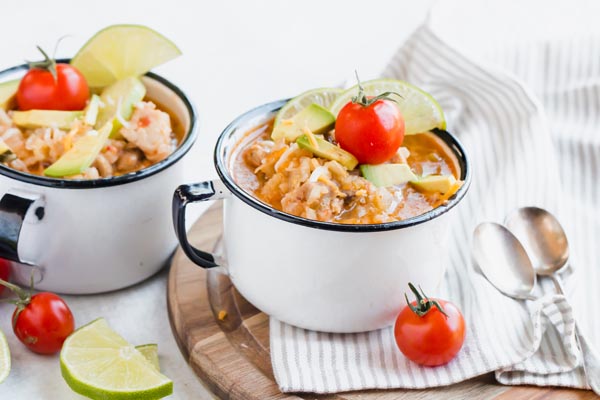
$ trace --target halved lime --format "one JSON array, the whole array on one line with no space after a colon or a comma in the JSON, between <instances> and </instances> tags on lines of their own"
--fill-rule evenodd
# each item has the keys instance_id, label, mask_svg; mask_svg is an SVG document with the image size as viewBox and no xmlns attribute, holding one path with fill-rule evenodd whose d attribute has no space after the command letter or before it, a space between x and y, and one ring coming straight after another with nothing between
<instances>
[{"instance_id":1,"label":"halved lime","mask_svg":"<svg viewBox=\"0 0 600 400\"><path fill-rule=\"evenodd\" d=\"M100 318L76 330L64 343L60 355L61 372L65 380L72 390L87 397L99 399L156 399L164 397L172 393L173 387L172 381L158 372L154 366L137 350L109 327L105 320Z\"/></svg>"},{"instance_id":2,"label":"halved lime","mask_svg":"<svg viewBox=\"0 0 600 400\"><path fill-rule=\"evenodd\" d=\"M314 89L303 93L293 98L284 105L277 114L274 122L274 126L277 126L280 121L286 119L291 119L296 114L311 104L315 103L324 107L327 109L344 90L337 88L320 88L318 89Z\"/></svg>"},{"instance_id":3,"label":"halved lime","mask_svg":"<svg viewBox=\"0 0 600 400\"><path fill-rule=\"evenodd\" d=\"M401 98L397 96L391 96L397 103L404 118L405 124L405 134L410 135L429 131L435 128L446 129L446 123L443 111L439 104L431 95L416 87L403 81L390 79L378 79L361 83L364 91L367 96L376 96L385 92L395 92L402 96ZM341 109L357 95L358 91L358 84L340 94L333 104L330 106L330 110L336 117Z\"/></svg>"},{"instance_id":4,"label":"halved lime","mask_svg":"<svg viewBox=\"0 0 600 400\"><path fill-rule=\"evenodd\" d=\"M145 26L139 25L112 25L96 33L79 51L71 61L72 65L76 67L85 77L89 86L95 88L104 87L124 78L143 75L151 69L180 55L181 52L174 43L159 33Z\"/></svg>"},{"instance_id":5,"label":"halved lime","mask_svg":"<svg viewBox=\"0 0 600 400\"><path fill-rule=\"evenodd\" d=\"M134 347L155 367L157 371L160 371L160 367L158 353L158 344L146 344L144 345L139 345Z\"/></svg>"},{"instance_id":6,"label":"halved lime","mask_svg":"<svg viewBox=\"0 0 600 400\"><path fill-rule=\"evenodd\" d=\"M11 357L10 352L6 338L2 331L0 331L0 384L6 379L9 374L11 367Z\"/></svg>"}]
</instances>

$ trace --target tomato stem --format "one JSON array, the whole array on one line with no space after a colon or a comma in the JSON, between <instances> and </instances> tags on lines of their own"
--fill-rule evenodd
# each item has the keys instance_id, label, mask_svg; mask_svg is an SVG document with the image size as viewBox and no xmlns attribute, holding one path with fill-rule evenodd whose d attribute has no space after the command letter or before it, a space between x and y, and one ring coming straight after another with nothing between
<instances>
[{"instance_id":1,"label":"tomato stem","mask_svg":"<svg viewBox=\"0 0 600 400\"><path fill-rule=\"evenodd\" d=\"M361 84L357 71L355 69L355 74L358 84L358 88L359 90L357 96L352 97L352 103L362 105L363 107L367 107L380 100L387 100L396 102L398 101L394 99L390 96L395 95L401 98L404 98L400 94L395 92L389 91L385 92L371 98L367 97Z\"/></svg>"},{"instance_id":2,"label":"tomato stem","mask_svg":"<svg viewBox=\"0 0 600 400\"><path fill-rule=\"evenodd\" d=\"M49 57L45 51L39 46L36 46L39 51L41 52L44 57L44 61L32 62L27 62L31 70L32 69L42 69L50 72L56 82L57 79L56 62L54 59Z\"/></svg>"},{"instance_id":3,"label":"tomato stem","mask_svg":"<svg viewBox=\"0 0 600 400\"><path fill-rule=\"evenodd\" d=\"M27 306L31 301L31 295L33 291L33 273L31 279L31 287L30 291L25 290L22 288L16 285L1 279L0 280L0 284L8 289L18 296L18 299L5 299L1 300L2 302L13 303L16 307L16 311L13 315L12 323L14 328L20 314Z\"/></svg>"},{"instance_id":4,"label":"tomato stem","mask_svg":"<svg viewBox=\"0 0 600 400\"><path fill-rule=\"evenodd\" d=\"M411 291L415 294L417 301L417 305L415 306L409 301L408 297L405 292L405 298L409 307L414 313L420 317L422 317L428 313L434 307L438 309L444 316L448 317L440 304L435 300L431 299L424 293L423 289L419 285L420 293L413 284L409 282L408 285Z\"/></svg>"}]
</instances>

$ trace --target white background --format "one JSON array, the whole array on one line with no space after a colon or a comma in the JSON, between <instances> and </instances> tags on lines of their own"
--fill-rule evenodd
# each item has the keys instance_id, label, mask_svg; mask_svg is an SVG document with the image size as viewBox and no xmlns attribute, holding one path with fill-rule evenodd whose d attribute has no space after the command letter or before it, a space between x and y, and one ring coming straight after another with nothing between
<instances>
[{"instance_id":1,"label":"white background","mask_svg":"<svg viewBox=\"0 0 600 400\"><path fill-rule=\"evenodd\" d=\"M224 127L239 114L262 103L294 95L311 88L336 85L352 77L356 68L364 80L375 77L409 33L421 23L432 1L381 0L371 1L343 1L307 0L293 2L272 0L208 1L58 1L29 1L4 3L0 12L0 70L38 57L36 44L51 52L60 36L66 35L57 52L57 57L70 57L95 32L109 24L132 23L148 25L172 39L182 50L183 56L154 70L183 88L197 107L200 125L199 139L186 160L186 182L209 179L216 175L212 165L212 153L215 140ZM103 315L115 329L133 343L158 342L163 372L175 381L175 399L211 398L188 369L172 338L165 308L166 276L164 271L160 276L131 289L100 296L67 297L78 326ZM11 305L0 304L0 328L7 334L13 355L13 369L7 381L0 386L0 399L74 399L79 397L71 392L60 376L58 357L37 356L28 351L15 339L10 326Z\"/></svg>"}]
</instances>

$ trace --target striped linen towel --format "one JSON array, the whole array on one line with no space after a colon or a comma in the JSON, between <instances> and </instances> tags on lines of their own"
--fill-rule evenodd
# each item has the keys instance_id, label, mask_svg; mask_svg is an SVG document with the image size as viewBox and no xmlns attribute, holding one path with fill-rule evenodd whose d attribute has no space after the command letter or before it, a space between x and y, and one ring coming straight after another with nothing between
<instances>
[{"instance_id":1,"label":"striped linen towel","mask_svg":"<svg viewBox=\"0 0 600 400\"><path fill-rule=\"evenodd\" d=\"M458 356L447 365L435 368L423 368L405 359L396 348L391 328L360 334L332 334L308 331L271 319L270 349L275 377L282 391L327 393L374 388L425 388L453 384L494 370L500 383L588 388L573 337L574 317L590 346L600 344L600 318L590 318L600 300L600 248L593 241L600 236L600 74L600 41L566 42L538 42L520 47L488 48L469 58L444 41L428 23L412 35L396 54L382 75L412 82L433 94L445 111L450 129L464 144L472 161L474 173L470 192L454 218L450 243L448 273L437 296L450 299L462 308L467 322L467 334L464 346ZM481 221L502 221L508 211L527 204L545 207L560 218L570 238L572 267L564 273L569 301L555 294L551 280L540 279L542 298L534 302L510 300L492 287L471 263L470 246L472 230Z\"/></svg>"}]
</instances>

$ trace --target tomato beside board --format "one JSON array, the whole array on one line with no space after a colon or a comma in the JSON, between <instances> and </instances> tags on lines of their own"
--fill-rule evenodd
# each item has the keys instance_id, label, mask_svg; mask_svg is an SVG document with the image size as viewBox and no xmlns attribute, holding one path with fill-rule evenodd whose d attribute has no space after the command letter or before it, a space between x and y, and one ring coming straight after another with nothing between
<instances>
[{"instance_id":1,"label":"tomato beside board","mask_svg":"<svg viewBox=\"0 0 600 400\"><path fill-rule=\"evenodd\" d=\"M13 314L13 329L15 334L23 344L36 353L45 354L53 354L61 350L63 342L74 330L75 325L73 315L64 300L55 294L47 292L42 292L32 296L27 304L22 307L18 305Z\"/></svg>"},{"instance_id":2,"label":"tomato beside board","mask_svg":"<svg viewBox=\"0 0 600 400\"><path fill-rule=\"evenodd\" d=\"M29 70L22 79L19 85L16 96L18 108L22 110L38 109L47 110L63 110L68 111L83 110L90 95L89 88L83 75L74 67L68 64L57 63L38 47L45 57L44 61L37 63L31 63Z\"/></svg>"},{"instance_id":3,"label":"tomato beside board","mask_svg":"<svg viewBox=\"0 0 600 400\"><path fill-rule=\"evenodd\" d=\"M48 292L42 292L35 294L5 280L0 279L0 286L8 289L18 297L11 301L16 307L12 316L12 324L14 333L21 342L32 351L42 354L53 354L61 350L64 341L74 331L75 325L73 314L64 300L56 294Z\"/></svg>"},{"instance_id":4,"label":"tomato beside board","mask_svg":"<svg viewBox=\"0 0 600 400\"><path fill-rule=\"evenodd\" d=\"M359 94L350 102L343 107L338 114L335 126L335 134L336 140L342 148L355 156L361 164L380 164L386 162L394 156L403 142L405 129L404 119L398 107L390 97L394 93L385 93L373 98L368 98L362 93L362 88L359 83Z\"/></svg>"},{"instance_id":5,"label":"tomato beside board","mask_svg":"<svg viewBox=\"0 0 600 400\"><path fill-rule=\"evenodd\" d=\"M423 292L419 293L413 285L409 283L409 287L417 297L417 301L409 302L402 310L397 318L394 330L397 345L401 352L409 359L419 364L427 366L439 366L447 363L455 357L463 346L466 331L464 319L460 311L453 303L443 300L428 298Z\"/></svg>"}]
</instances>

